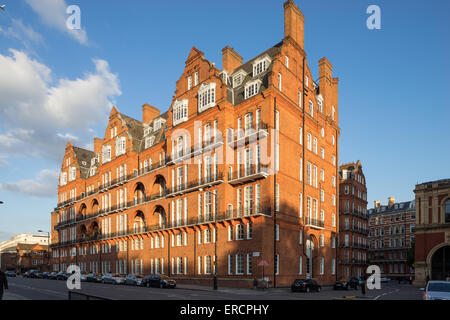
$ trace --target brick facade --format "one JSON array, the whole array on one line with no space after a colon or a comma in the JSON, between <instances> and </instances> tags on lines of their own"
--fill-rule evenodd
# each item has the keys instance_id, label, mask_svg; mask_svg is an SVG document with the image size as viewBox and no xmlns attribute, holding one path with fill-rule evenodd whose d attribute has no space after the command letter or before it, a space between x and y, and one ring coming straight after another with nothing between
<instances>
[{"instance_id":1,"label":"brick facade","mask_svg":"<svg viewBox=\"0 0 450 320\"><path fill-rule=\"evenodd\" d=\"M262 278L262 267L256 266L259 260L268 260L269 264L264 270L264 276L275 286L289 286L296 277L315 277L323 285L334 284L337 268L336 249L331 246L332 241L337 242L339 192L338 151L340 130L338 124L338 79L333 77L331 63L324 57L319 62L319 83L315 82L308 66L303 42L304 16L292 0L285 2L285 37L281 42L247 62L230 46L223 49L223 70L218 70L197 48L192 48L185 63L185 69L176 83L176 90L169 110L163 114L148 104L144 105L142 121L130 118L113 107L103 139L95 138L93 152L75 147L69 142L64 156L58 192L59 203L52 214L52 269L56 271L76 263L86 272L139 273L165 273L182 282L211 283L215 270L221 286L251 286L254 278Z\"/></svg>"},{"instance_id":2,"label":"brick facade","mask_svg":"<svg viewBox=\"0 0 450 320\"><path fill-rule=\"evenodd\" d=\"M414 233L416 214L415 201L395 203L395 198L389 197L387 206L380 205L380 201L375 201L375 208L369 210L369 246L369 256L370 264L374 264L380 266L382 275L394 279L408 279L414 276L414 270L408 264L408 254L411 250L414 239Z\"/></svg>"},{"instance_id":3,"label":"brick facade","mask_svg":"<svg viewBox=\"0 0 450 320\"><path fill-rule=\"evenodd\" d=\"M427 279L432 280L442 280L450 278L450 179L446 179L424 183L416 185L414 192L416 197L416 214L415 243L415 279L414 284L422 286L425 285Z\"/></svg>"},{"instance_id":4,"label":"brick facade","mask_svg":"<svg viewBox=\"0 0 450 320\"><path fill-rule=\"evenodd\" d=\"M339 191L340 195L339 210L339 223L340 227L339 234L339 277L347 278L350 276L361 276L365 275L368 263L367 251L369 243L368 236L367 191L365 177L362 168L361 161L354 163L349 163L340 166L340 184Z\"/></svg>"}]
</instances>

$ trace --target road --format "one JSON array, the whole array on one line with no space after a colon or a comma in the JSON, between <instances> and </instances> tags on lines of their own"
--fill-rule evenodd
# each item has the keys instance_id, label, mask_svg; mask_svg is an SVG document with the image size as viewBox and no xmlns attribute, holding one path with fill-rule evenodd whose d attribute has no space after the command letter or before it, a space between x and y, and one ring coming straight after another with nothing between
<instances>
[{"instance_id":1,"label":"road","mask_svg":"<svg viewBox=\"0 0 450 320\"><path fill-rule=\"evenodd\" d=\"M422 300L422 293L418 288L411 285L394 283L382 284L382 290L369 290L364 298L361 298L361 292L356 290L342 291L335 291L328 287L324 287L320 293L292 293L289 288L279 288L262 291L258 290L225 288L214 291L209 287L183 285L181 284L175 289L163 289L93 283L82 282L80 292L91 295L117 300L256 300L334 300L339 299L384 300ZM8 278L9 288L4 297L5 300L68 300L68 290L65 281L38 279L28 279L20 277Z\"/></svg>"}]
</instances>

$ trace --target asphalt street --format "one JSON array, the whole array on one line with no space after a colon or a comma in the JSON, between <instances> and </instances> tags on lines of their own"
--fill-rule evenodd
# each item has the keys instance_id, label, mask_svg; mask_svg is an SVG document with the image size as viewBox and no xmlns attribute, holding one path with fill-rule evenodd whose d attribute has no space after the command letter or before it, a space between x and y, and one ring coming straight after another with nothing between
<instances>
[{"instance_id":1,"label":"asphalt street","mask_svg":"<svg viewBox=\"0 0 450 320\"><path fill-rule=\"evenodd\" d=\"M209 287L184 285L180 283L176 289L166 289L152 288L82 282L79 292L91 295L117 300L256 300L342 300L348 299L365 300L422 300L422 294L420 289L409 284L383 283L381 290L368 290L367 294L363 297L360 290L336 291L329 287L323 287L320 293L313 292L309 293L292 293L289 288L280 288L264 290L236 289L223 287L216 291ZM68 300L68 290L65 281L38 279L17 278L8 278L9 284L9 290L5 292L4 300Z\"/></svg>"}]
</instances>

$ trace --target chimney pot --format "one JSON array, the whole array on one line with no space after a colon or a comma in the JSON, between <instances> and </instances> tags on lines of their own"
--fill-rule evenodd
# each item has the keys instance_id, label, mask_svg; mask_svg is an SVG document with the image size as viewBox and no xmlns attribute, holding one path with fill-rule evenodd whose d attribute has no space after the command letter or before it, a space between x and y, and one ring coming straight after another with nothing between
<instances>
[{"instance_id":1,"label":"chimney pot","mask_svg":"<svg viewBox=\"0 0 450 320\"><path fill-rule=\"evenodd\" d=\"M150 124L149 123L160 115L160 111L156 108L148 104L144 104L142 107L143 116L142 117L142 122L146 124Z\"/></svg>"}]
</instances>

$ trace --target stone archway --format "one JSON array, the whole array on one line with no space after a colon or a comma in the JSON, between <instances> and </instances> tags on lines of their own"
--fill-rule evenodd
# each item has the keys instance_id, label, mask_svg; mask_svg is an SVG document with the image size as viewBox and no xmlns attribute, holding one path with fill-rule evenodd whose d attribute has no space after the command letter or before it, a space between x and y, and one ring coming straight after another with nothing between
<instances>
[{"instance_id":1,"label":"stone archway","mask_svg":"<svg viewBox=\"0 0 450 320\"><path fill-rule=\"evenodd\" d=\"M446 280L447 277L450 277L450 245L446 244L441 244L430 251L429 255L427 259L430 278L432 280Z\"/></svg>"}]
</instances>

